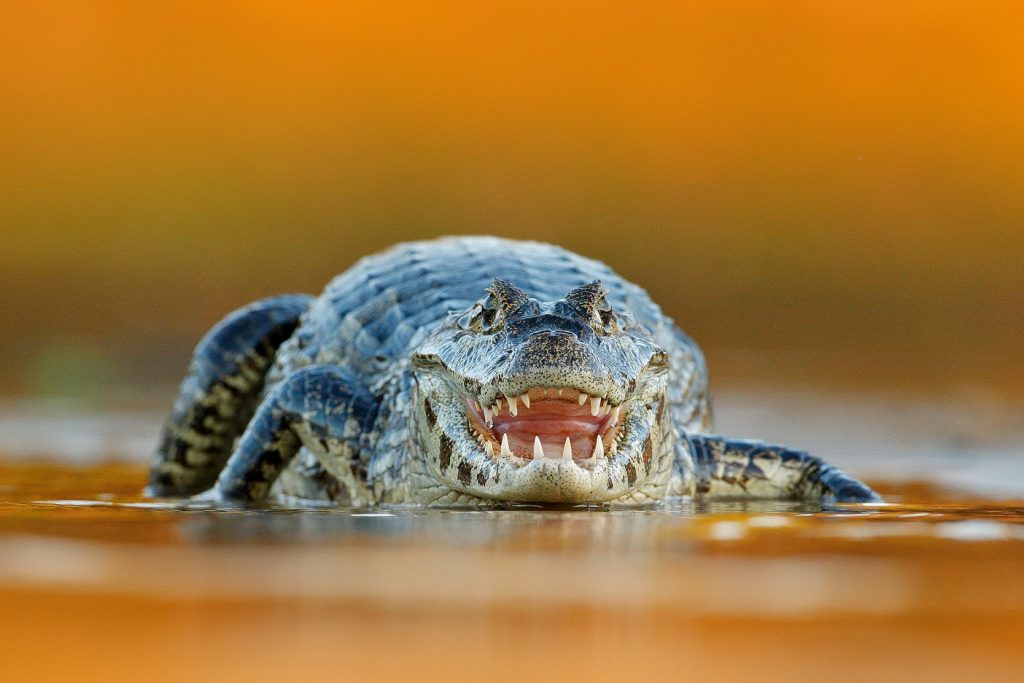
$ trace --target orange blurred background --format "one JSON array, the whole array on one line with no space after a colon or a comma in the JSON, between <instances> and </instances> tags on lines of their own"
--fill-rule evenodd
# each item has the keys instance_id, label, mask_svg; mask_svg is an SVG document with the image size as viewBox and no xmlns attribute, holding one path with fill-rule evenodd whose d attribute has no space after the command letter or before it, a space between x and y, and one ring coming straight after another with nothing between
<instances>
[{"instance_id":1,"label":"orange blurred background","mask_svg":"<svg viewBox=\"0 0 1024 683\"><path fill-rule=\"evenodd\" d=\"M786 381L942 390L976 387L1018 392L1024 384L1024 7L1018 2L539 2L164 2L7 1L0 10L0 308L3 393L76 394L177 381L193 342L223 313L252 299L281 291L314 291L356 259L396 241L454 233L491 233L553 241L609 262L645 287L706 349L718 384Z\"/></svg>"}]
</instances>

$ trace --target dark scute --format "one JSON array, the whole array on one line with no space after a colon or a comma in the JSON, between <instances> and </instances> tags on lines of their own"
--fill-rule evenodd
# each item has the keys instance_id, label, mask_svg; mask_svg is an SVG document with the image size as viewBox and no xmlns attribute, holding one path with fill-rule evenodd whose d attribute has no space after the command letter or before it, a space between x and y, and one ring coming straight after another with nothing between
<instances>
[{"instance_id":1,"label":"dark scute","mask_svg":"<svg viewBox=\"0 0 1024 683\"><path fill-rule=\"evenodd\" d=\"M439 453L440 457L440 467L442 472L448 469L450 465L452 452L454 445L452 440L446 434L442 433L440 437Z\"/></svg>"},{"instance_id":2,"label":"dark scute","mask_svg":"<svg viewBox=\"0 0 1024 683\"><path fill-rule=\"evenodd\" d=\"M472 472L472 467L468 462L464 461L459 464L458 471L458 478L461 483L466 486L470 484Z\"/></svg>"},{"instance_id":3,"label":"dark scute","mask_svg":"<svg viewBox=\"0 0 1024 683\"><path fill-rule=\"evenodd\" d=\"M174 439L170 446L170 450L166 451L167 455L166 460L178 463L186 463L187 453L190 447L188 443L181 439Z\"/></svg>"},{"instance_id":4,"label":"dark scute","mask_svg":"<svg viewBox=\"0 0 1024 683\"><path fill-rule=\"evenodd\" d=\"M210 422L216 424L219 417L219 411L217 406L212 406L200 404L196 404L188 426L191 431L202 436L212 436L215 430L207 423ZM207 417L212 417L213 419L208 422Z\"/></svg>"},{"instance_id":5,"label":"dark scute","mask_svg":"<svg viewBox=\"0 0 1024 683\"><path fill-rule=\"evenodd\" d=\"M274 447L263 451L259 461L266 464L277 470L283 467L285 460L282 453Z\"/></svg>"},{"instance_id":6,"label":"dark scute","mask_svg":"<svg viewBox=\"0 0 1024 683\"><path fill-rule=\"evenodd\" d=\"M428 423L431 428L435 427L437 422L437 417L430 403L429 399L424 398L424 408L426 416Z\"/></svg>"},{"instance_id":7,"label":"dark scute","mask_svg":"<svg viewBox=\"0 0 1024 683\"><path fill-rule=\"evenodd\" d=\"M637 478L637 473L634 465L631 461L625 467L627 475L627 481L628 485L632 486L636 482Z\"/></svg>"}]
</instances>

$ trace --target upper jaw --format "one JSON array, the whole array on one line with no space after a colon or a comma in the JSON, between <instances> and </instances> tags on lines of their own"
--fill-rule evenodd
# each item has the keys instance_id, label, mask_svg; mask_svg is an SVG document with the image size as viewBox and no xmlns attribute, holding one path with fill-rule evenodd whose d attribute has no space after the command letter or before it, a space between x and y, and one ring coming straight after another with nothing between
<instances>
[{"instance_id":1,"label":"upper jaw","mask_svg":"<svg viewBox=\"0 0 1024 683\"><path fill-rule=\"evenodd\" d=\"M558 401L579 406L582 411L589 411L591 417L597 418L606 417L617 423L622 401L617 402L599 394L593 394L568 385L557 387L549 387L537 386L528 388L520 394L502 393L493 401L489 403L482 399L466 398L470 405L488 427L492 426L492 416L504 411L516 418L522 405L528 411L534 401Z\"/></svg>"},{"instance_id":2,"label":"upper jaw","mask_svg":"<svg viewBox=\"0 0 1024 683\"><path fill-rule=\"evenodd\" d=\"M521 396L528 393L532 396L539 390L548 390L556 392L560 389L572 391L601 399L605 403L618 406L627 399L627 391L610 379L591 377L570 378L566 377L552 377L544 373L524 373L513 378L503 379L480 386L476 392L471 392L472 398L484 406L492 406L499 400L507 404L509 399Z\"/></svg>"}]
</instances>

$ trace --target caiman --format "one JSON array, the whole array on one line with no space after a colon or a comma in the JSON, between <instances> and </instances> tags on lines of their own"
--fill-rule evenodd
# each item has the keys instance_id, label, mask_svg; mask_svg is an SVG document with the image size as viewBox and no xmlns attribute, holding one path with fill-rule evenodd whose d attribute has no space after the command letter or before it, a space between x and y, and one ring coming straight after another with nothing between
<instances>
[{"instance_id":1,"label":"caiman","mask_svg":"<svg viewBox=\"0 0 1024 683\"><path fill-rule=\"evenodd\" d=\"M151 470L149 493L166 497L195 496L236 504L485 506L519 504L647 506L688 497L770 498L866 502L880 500L868 486L803 450L713 434L706 363L699 348L637 285L625 280L606 265L553 245L488 237L459 237L402 244L364 259L333 280L319 297L288 295L261 300L231 313L199 342L169 418Z\"/></svg>"}]
</instances>

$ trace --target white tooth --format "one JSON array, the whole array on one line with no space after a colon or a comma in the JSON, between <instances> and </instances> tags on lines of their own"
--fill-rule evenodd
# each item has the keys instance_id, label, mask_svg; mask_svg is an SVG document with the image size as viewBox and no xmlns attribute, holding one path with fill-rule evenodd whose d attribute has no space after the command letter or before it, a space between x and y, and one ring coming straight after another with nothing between
<instances>
[{"instance_id":1,"label":"white tooth","mask_svg":"<svg viewBox=\"0 0 1024 683\"><path fill-rule=\"evenodd\" d=\"M533 449L533 459L536 460L542 459L545 457L543 447L539 438L539 436L535 436L535 439Z\"/></svg>"},{"instance_id":2,"label":"white tooth","mask_svg":"<svg viewBox=\"0 0 1024 683\"><path fill-rule=\"evenodd\" d=\"M530 407L530 400L527 392L517 397L523 402L527 409L531 408Z\"/></svg>"},{"instance_id":3,"label":"white tooth","mask_svg":"<svg viewBox=\"0 0 1024 683\"><path fill-rule=\"evenodd\" d=\"M502 402L500 398L498 398L495 403L495 407L494 407L493 411L495 414L500 413L502 404Z\"/></svg>"},{"instance_id":4,"label":"white tooth","mask_svg":"<svg viewBox=\"0 0 1024 683\"><path fill-rule=\"evenodd\" d=\"M511 456L510 461L517 466L521 466L526 465L529 461L523 458L516 456Z\"/></svg>"},{"instance_id":5,"label":"white tooth","mask_svg":"<svg viewBox=\"0 0 1024 683\"><path fill-rule=\"evenodd\" d=\"M604 459L604 450L603 439L599 437L596 440L594 449L592 454L592 458L597 459Z\"/></svg>"},{"instance_id":6,"label":"white tooth","mask_svg":"<svg viewBox=\"0 0 1024 683\"><path fill-rule=\"evenodd\" d=\"M610 448L610 454L614 456L617 452L617 441L613 441Z\"/></svg>"},{"instance_id":7,"label":"white tooth","mask_svg":"<svg viewBox=\"0 0 1024 683\"><path fill-rule=\"evenodd\" d=\"M488 427L493 427L493 415L490 409L483 407L483 413L485 418L485 422Z\"/></svg>"},{"instance_id":8,"label":"white tooth","mask_svg":"<svg viewBox=\"0 0 1024 683\"><path fill-rule=\"evenodd\" d=\"M493 441L487 440L484 445L487 456L493 458L494 456L494 450Z\"/></svg>"},{"instance_id":9,"label":"white tooth","mask_svg":"<svg viewBox=\"0 0 1024 683\"><path fill-rule=\"evenodd\" d=\"M563 389L561 388L559 388L557 392L557 396L560 397L561 397L563 393Z\"/></svg>"},{"instance_id":10,"label":"white tooth","mask_svg":"<svg viewBox=\"0 0 1024 683\"><path fill-rule=\"evenodd\" d=\"M509 405L509 411L512 416L517 416L518 412L518 402L517 397L513 396L514 397L505 397Z\"/></svg>"},{"instance_id":11,"label":"white tooth","mask_svg":"<svg viewBox=\"0 0 1024 683\"><path fill-rule=\"evenodd\" d=\"M602 399L596 396L591 398L591 412L592 416L597 416L600 410Z\"/></svg>"},{"instance_id":12,"label":"white tooth","mask_svg":"<svg viewBox=\"0 0 1024 683\"><path fill-rule=\"evenodd\" d=\"M567 435L564 445L562 453L562 458L568 460L572 460L573 456L572 448L570 439Z\"/></svg>"},{"instance_id":13,"label":"white tooth","mask_svg":"<svg viewBox=\"0 0 1024 683\"><path fill-rule=\"evenodd\" d=\"M587 394L581 392L578 397L578 404L581 406L585 403L588 397Z\"/></svg>"},{"instance_id":14,"label":"white tooth","mask_svg":"<svg viewBox=\"0 0 1024 683\"><path fill-rule=\"evenodd\" d=\"M610 403L606 402L602 404L602 413L606 415L610 413L611 409L611 407Z\"/></svg>"},{"instance_id":15,"label":"white tooth","mask_svg":"<svg viewBox=\"0 0 1024 683\"><path fill-rule=\"evenodd\" d=\"M507 437L507 433L502 435L500 449L500 453L501 457L512 457L512 453L510 450Z\"/></svg>"},{"instance_id":16,"label":"white tooth","mask_svg":"<svg viewBox=\"0 0 1024 683\"><path fill-rule=\"evenodd\" d=\"M611 424L617 424L619 420L620 415L621 405L619 405L612 408L611 413Z\"/></svg>"}]
</instances>

